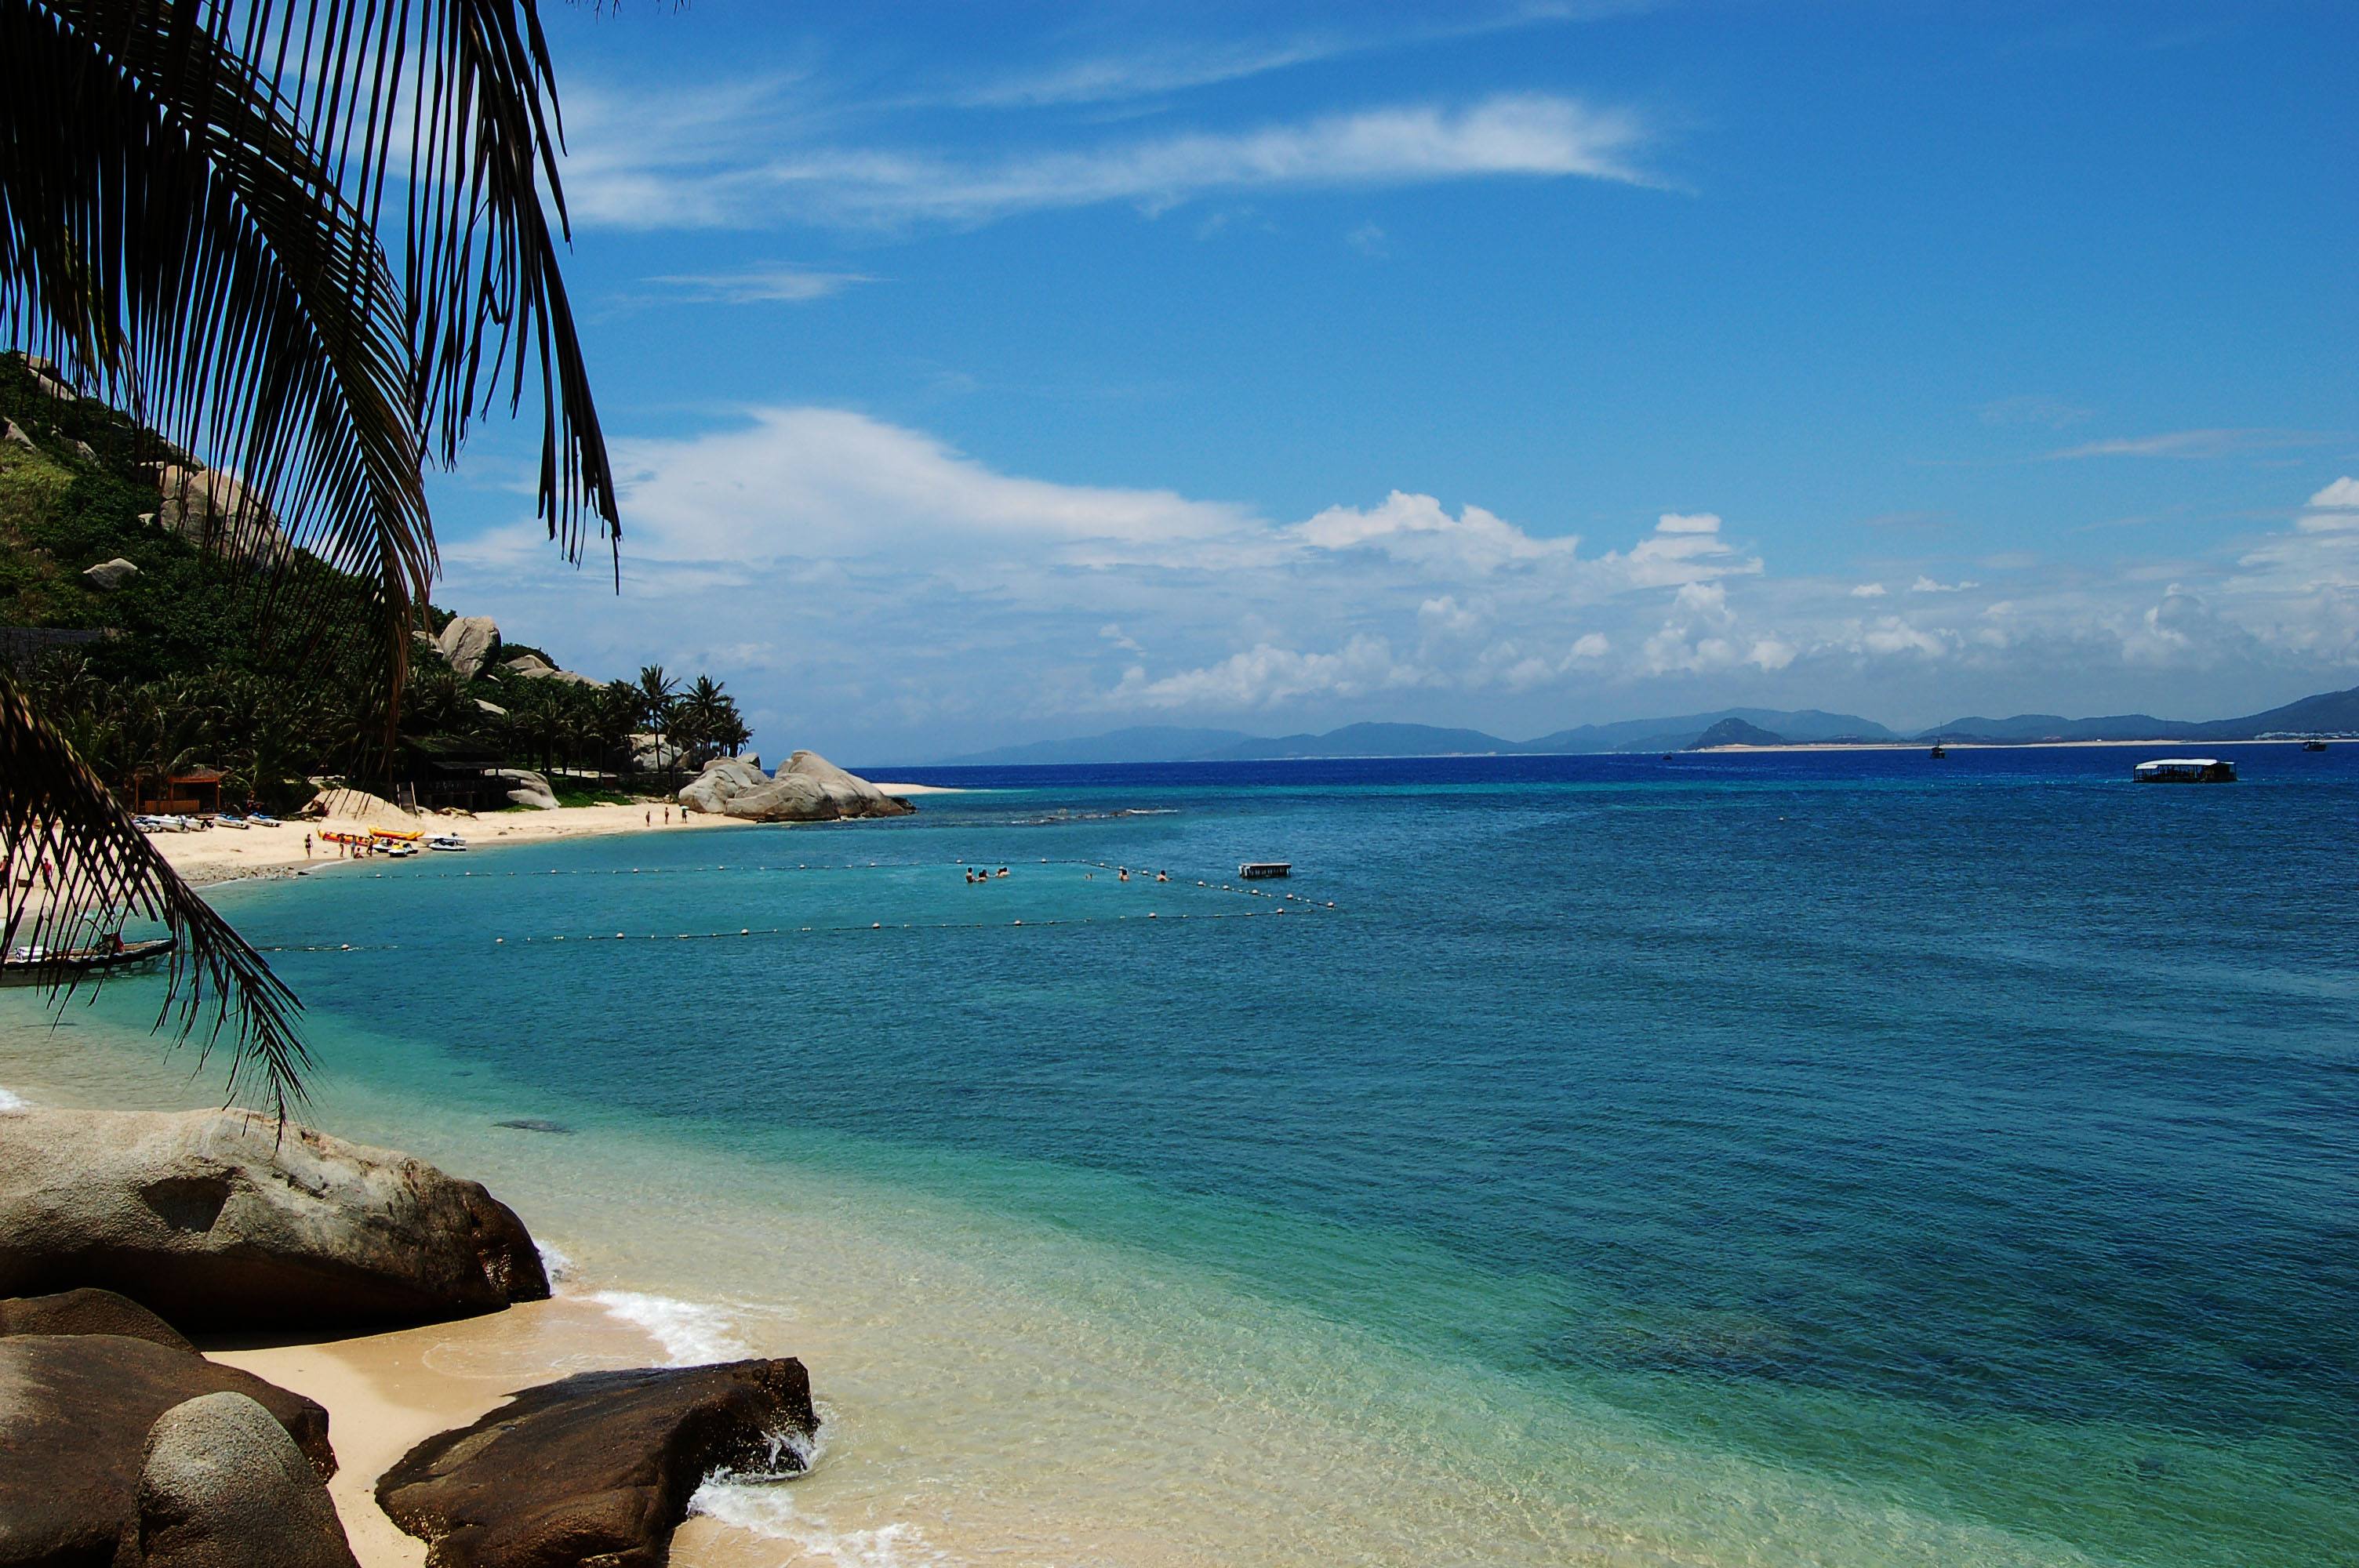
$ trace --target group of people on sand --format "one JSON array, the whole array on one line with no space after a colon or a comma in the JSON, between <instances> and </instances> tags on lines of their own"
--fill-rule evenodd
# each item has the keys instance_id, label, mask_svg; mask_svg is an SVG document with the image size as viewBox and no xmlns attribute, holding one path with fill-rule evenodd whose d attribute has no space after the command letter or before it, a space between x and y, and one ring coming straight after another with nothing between
<instances>
[{"instance_id":1,"label":"group of people on sand","mask_svg":"<svg viewBox=\"0 0 2359 1568\"><path fill-rule=\"evenodd\" d=\"M1007 878L1010 874L1009 869L1003 865L995 872L987 869L971 868L966 871L965 881L970 884Z\"/></svg>"}]
</instances>

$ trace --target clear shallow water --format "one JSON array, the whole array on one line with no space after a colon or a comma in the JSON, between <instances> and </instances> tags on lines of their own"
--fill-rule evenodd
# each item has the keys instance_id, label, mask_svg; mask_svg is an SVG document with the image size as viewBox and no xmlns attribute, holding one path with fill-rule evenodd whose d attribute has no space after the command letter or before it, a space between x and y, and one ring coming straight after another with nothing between
<instances>
[{"instance_id":1,"label":"clear shallow water","mask_svg":"<svg viewBox=\"0 0 2359 1568\"><path fill-rule=\"evenodd\" d=\"M1642 759L1527 759L944 773L993 793L929 798L916 819L838 828L656 836L430 859L225 894L234 919L283 953L332 1065L329 1124L375 1130L494 1176L605 1286L734 1303L740 1341L805 1354L846 1435L809 1482L731 1507L786 1509L846 1559L963 1561L1002 1545L1018 1561L2343 1563L2359 1558L2359 922L2350 850L2359 752L2247 748L2234 788L2136 788L2122 750ZM1295 908L1216 885L1246 858L1293 859ZM1118 882L1098 862L1170 870L1175 883ZM571 1137L493 1128L519 1116L576 1128ZM138 1017L128 986L92 1022ZM962 858L1013 872L969 888Z\"/></svg>"}]
</instances>

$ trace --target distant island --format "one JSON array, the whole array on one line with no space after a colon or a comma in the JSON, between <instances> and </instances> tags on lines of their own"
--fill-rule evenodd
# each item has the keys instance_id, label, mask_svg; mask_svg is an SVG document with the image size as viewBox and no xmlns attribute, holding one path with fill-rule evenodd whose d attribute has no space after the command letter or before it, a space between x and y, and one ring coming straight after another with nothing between
<instances>
[{"instance_id":1,"label":"distant island","mask_svg":"<svg viewBox=\"0 0 2359 1568\"><path fill-rule=\"evenodd\" d=\"M1128 762L1204 762L1306 759L1670 752L1731 746L1954 744L2019 745L2156 741L2217 742L2359 735L2359 687L2316 695L2249 716L2202 721L2172 720L2141 713L2078 719L2049 714L1962 718L1921 731L1899 732L1861 716L1807 709L1725 708L1712 712L1574 727L1520 742L1473 730L1402 723L1364 722L1317 734L1258 737L1236 730L1162 726L1131 727L1097 735L1005 747L943 759L937 766L1065 765Z\"/></svg>"}]
</instances>

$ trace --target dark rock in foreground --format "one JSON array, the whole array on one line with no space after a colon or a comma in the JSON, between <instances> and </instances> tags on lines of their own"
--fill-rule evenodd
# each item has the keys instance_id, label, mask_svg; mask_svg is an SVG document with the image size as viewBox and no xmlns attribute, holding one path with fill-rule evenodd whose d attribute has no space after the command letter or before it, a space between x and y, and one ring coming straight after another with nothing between
<instances>
[{"instance_id":1,"label":"dark rock in foreground","mask_svg":"<svg viewBox=\"0 0 2359 1568\"><path fill-rule=\"evenodd\" d=\"M148 1433L136 1495L138 1561L147 1568L358 1568L321 1478L265 1409L245 1395L223 1391L185 1401L160 1416Z\"/></svg>"},{"instance_id":2,"label":"dark rock in foreground","mask_svg":"<svg viewBox=\"0 0 2359 1568\"><path fill-rule=\"evenodd\" d=\"M701 1478L719 1468L777 1472L801 1467L782 1439L817 1430L805 1368L794 1359L765 1359L704 1367L588 1373L525 1390L468 1428L439 1434L411 1450L377 1481L376 1499L399 1528L429 1542L429 1568L564 1568L592 1562L603 1568L653 1568L666 1561L670 1539Z\"/></svg>"},{"instance_id":3,"label":"dark rock in foreground","mask_svg":"<svg viewBox=\"0 0 2359 1568\"><path fill-rule=\"evenodd\" d=\"M0 1300L0 1336L26 1335L110 1335L146 1340L169 1348L193 1353L195 1346L168 1323L131 1299L109 1291L85 1288L49 1295Z\"/></svg>"},{"instance_id":4,"label":"dark rock in foreground","mask_svg":"<svg viewBox=\"0 0 2359 1568\"><path fill-rule=\"evenodd\" d=\"M0 1294L35 1294L92 1285L120 1291L184 1329L352 1326L474 1314L549 1294L538 1252L519 1219L477 1184L454 1178L417 1159L234 1112L143 1113L48 1109L0 1116Z\"/></svg>"},{"instance_id":5,"label":"dark rock in foreground","mask_svg":"<svg viewBox=\"0 0 2359 1568\"><path fill-rule=\"evenodd\" d=\"M137 1564L138 1495L148 1434L163 1413L201 1396L228 1391L259 1404L286 1433L321 1481L332 1475L336 1465L328 1439L328 1413L315 1402L241 1370L144 1339L102 1335L29 1335L0 1338L0 1568L24 1564Z\"/></svg>"}]
</instances>

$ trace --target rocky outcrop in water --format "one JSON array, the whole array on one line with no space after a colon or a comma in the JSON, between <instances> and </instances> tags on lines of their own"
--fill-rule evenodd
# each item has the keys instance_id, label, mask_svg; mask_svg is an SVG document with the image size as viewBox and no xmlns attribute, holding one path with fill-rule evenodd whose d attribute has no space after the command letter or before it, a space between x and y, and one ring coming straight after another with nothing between
<instances>
[{"instance_id":1,"label":"rocky outcrop in water","mask_svg":"<svg viewBox=\"0 0 2359 1568\"><path fill-rule=\"evenodd\" d=\"M520 1220L476 1183L457 1179L419 1160L235 1112L148 1113L40 1109L0 1118L0 1294L33 1294L97 1285L134 1298L181 1329L351 1326L471 1315L549 1294L539 1255Z\"/></svg>"},{"instance_id":2,"label":"rocky outcrop in water","mask_svg":"<svg viewBox=\"0 0 2359 1568\"><path fill-rule=\"evenodd\" d=\"M429 1542L430 1568L569 1568L589 1563L633 1568L664 1563L671 1536L702 1477L719 1468L781 1473L802 1468L796 1442L818 1429L805 1369L794 1359L766 1359L702 1367L588 1373L525 1390L467 1428L439 1434L413 1449L379 1478L375 1497L401 1529Z\"/></svg>"},{"instance_id":3,"label":"rocky outcrop in water","mask_svg":"<svg viewBox=\"0 0 2359 1568\"><path fill-rule=\"evenodd\" d=\"M148 1431L136 1491L136 1543L143 1568L358 1568L322 1478L264 1406L244 1394L225 1391L191 1399L165 1411Z\"/></svg>"},{"instance_id":4,"label":"rocky outcrop in water","mask_svg":"<svg viewBox=\"0 0 2359 1568\"><path fill-rule=\"evenodd\" d=\"M758 768L734 759L717 760L678 795L681 804L692 809L755 821L811 821L907 815L914 809L908 802L883 794L873 784L837 767L814 752L797 750L774 778L765 778Z\"/></svg>"},{"instance_id":5,"label":"rocky outcrop in water","mask_svg":"<svg viewBox=\"0 0 2359 1568\"><path fill-rule=\"evenodd\" d=\"M104 1335L32 1335L0 1338L0 1565L100 1564L137 1568L147 1561L140 1548L140 1492L149 1434L167 1412L201 1396L230 1392L261 1407L320 1483L334 1473L326 1411L316 1403L249 1374L147 1339Z\"/></svg>"}]
</instances>

